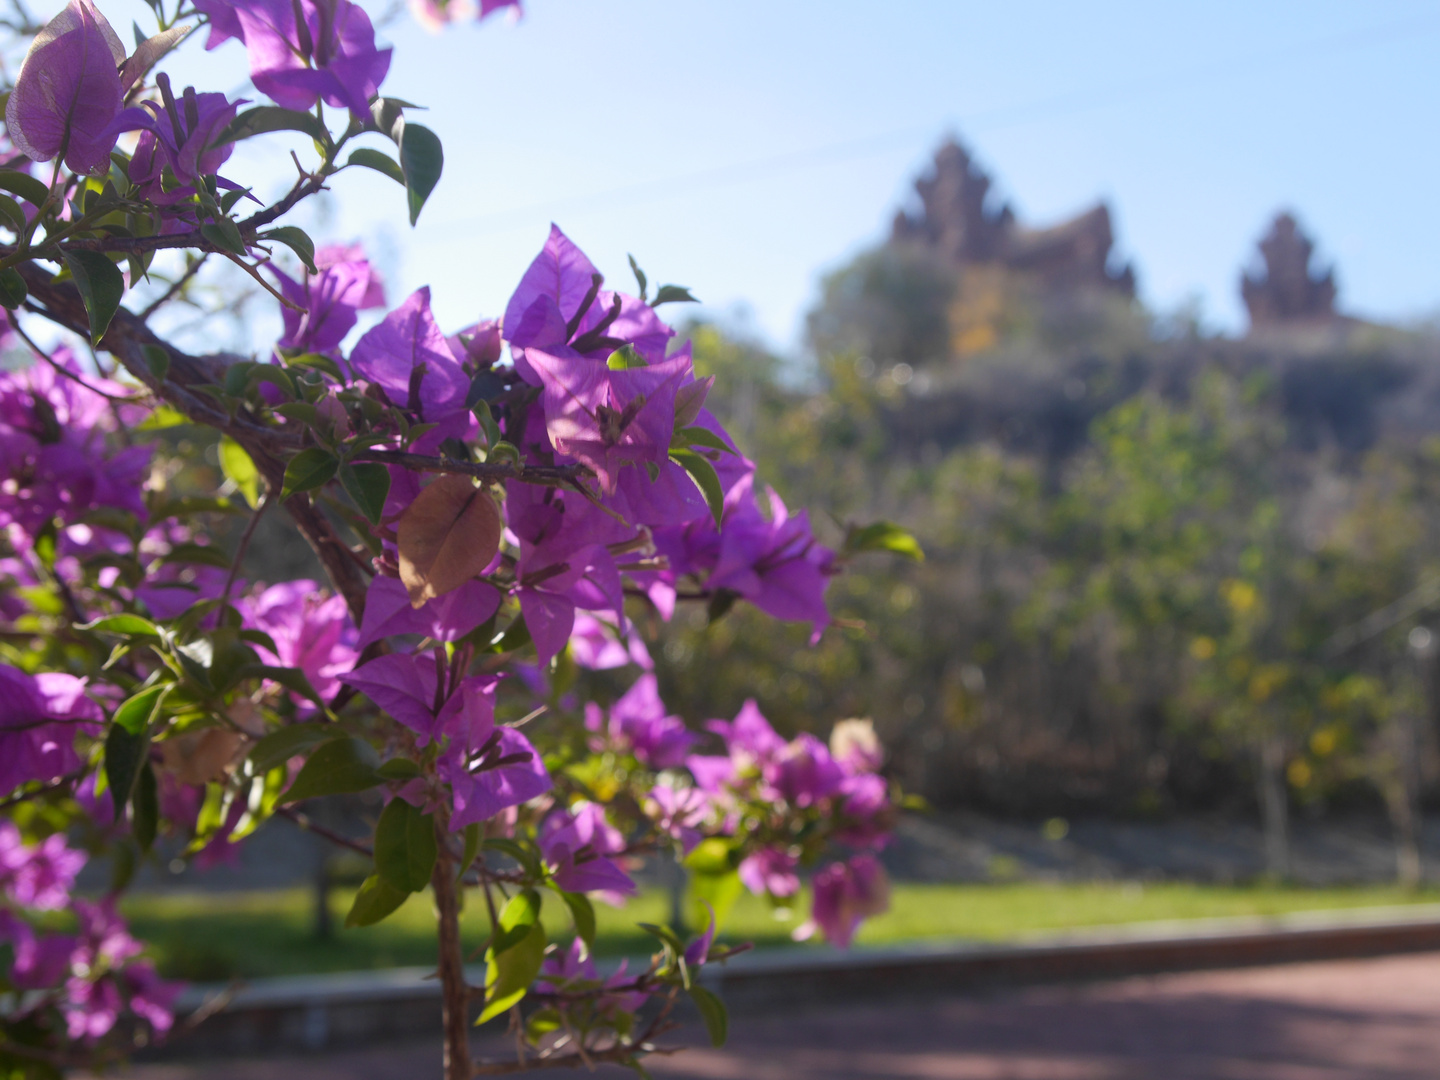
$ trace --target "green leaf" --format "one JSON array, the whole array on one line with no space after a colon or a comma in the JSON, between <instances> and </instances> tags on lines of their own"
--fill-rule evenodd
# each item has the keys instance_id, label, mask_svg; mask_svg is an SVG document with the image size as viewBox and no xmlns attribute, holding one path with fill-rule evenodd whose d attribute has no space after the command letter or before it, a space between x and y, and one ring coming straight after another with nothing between
<instances>
[{"instance_id":1,"label":"green leaf","mask_svg":"<svg viewBox=\"0 0 1440 1080\"><path fill-rule=\"evenodd\" d=\"M271 229L262 234L257 238L281 243L293 250L311 274L318 273L314 258L314 242L303 229L293 226L283 226Z\"/></svg>"},{"instance_id":2,"label":"green leaf","mask_svg":"<svg viewBox=\"0 0 1440 1080\"><path fill-rule=\"evenodd\" d=\"M728 1032L728 1018L727 1011L722 1001L713 992L693 983L688 991L702 1018L710 1038L713 1047L718 1048L723 1046L726 1041Z\"/></svg>"},{"instance_id":3,"label":"green leaf","mask_svg":"<svg viewBox=\"0 0 1440 1080\"><path fill-rule=\"evenodd\" d=\"M293 782L279 802L286 803L322 796L363 791L380 784L383 779L377 772L378 756L371 744L354 737L344 737L323 744L312 753Z\"/></svg>"},{"instance_id":4,"label":"green leaf","mask_svg":"<svg viewBox=\"0 0 1440 1080\"><path fill-rule=\"evenodd\" d=\"M684 441L687 446L700 446L726 453L733 453L730 448L719 435L707 428L699 426L689 426L681 429L677 434L677 438Z\"/></svg>"},{"instance_id":5,"label":"green leaf","mask_svg":"<svg viewBox=\"0 0 1440 1080\"><path fill-rule=\"evenodd\" d=\"M377 874L372 874L363 882L345 919L345 927L363 927L377 924L398 909L408 898L410 894L389 884Z\"/></svg>"},{"instance_id":6,"label":"green leaf","mask_svg":"<svg viewBox=\"0 0 1440 1080\"><path fill-rule=\"evenodd\" d=\"M563 1023L560 1013L555 1008L544 1008L531 1013L526 1019L526 1037L533 1043L538 1044L543 1036L559 1029Z\"/></svg>"},{"instance_id":7,"label":"green leaf","mask_svg":"<svg viewBox=\"0 0 1440 1080\"><path fill-rule=\"evenodd\" d=\"M299 394L294 378L284 369L275 365L268 364L255 364L250 371L250 375L258 381L269 382L281 390L287 397L296 398Z\"/></svg>"},{"instance_id":8,"label":"green leaf","mask_svg":"<svg viewBox=\"0 0 1440 1080\"><path fill-rule=\"evenodd\" d=\"M187 542L173 545L169 551L158 561L162 564L176 564L203 565L228 570L231 565L231 559L223 550L215 546Z\"/></svg>"},{"instance_id":9,"label":"green leaf","mask_svg":"<svg viewBox=\"0 0 1440 1080\"><path fill-rule=\"evenodd\" d=\"M514 860L532 877L541 877L541 866L534 852L510 838L488 838L483 841L482 847L487 850L500 851Z\"/></svg>"},{"instance_id":10,"label":"green leaf","mask_svg":"<svg viewBox=\"0 0 1440 1080\"><path fill-rule=\"evenodd\" d=\"M271 106L260 106L241 113L216 137L210 146L215 147L249 138L260 134L284 130L292 130L302 132L324 145L328 145L330 138L328 131L320 120L312 114Z\"/></svg>"},{"instance_id":11,"label":"green leaf","mask_svg":"<svg viewBox=\"0 0 1440 1080\"><path fill-rule=\"evenodd\" d=\"M639 296L642 301L645 300L648 287L648 281L646 276L633 255L628 255L629 263L635 277L639 290Z\"/></svg>"},{"instance_id":12,"label":"green leaf","mask_svg":"<svg viewBox=\"0 0 1440 1080\"><path fill-rule=\"evenodd\" d=\"M145 432L189 425L193 421L172 407L165 404L157 407L154 411L139 424L136 430Z\"/></svg>"},{"instance_id":13,"label":"green leaf","mask_svg":"<svg viewBox=\"0 0 1440 1080\"><path fill-rule=\"evenodd\" d=\"M318 409L314 405L303 402L286 402L273 407L274 412L290 420L295 420L308 425L314 425L318 422L319 416Z\"/></svg>"},{"instance_id":14,"label":"green leaf","mask_svg":"<svg viewBox=\"0 0 1440 1080\"><path fill-rule=\"evenodd\" d=\"M347 162L347 166L358 166L368 168L381 173L403 186L407 185L405 175L400 166L395 160L382 152L369 148L361 148L352 152Z\"/></svg>"},{"instance_id":15,"label":"green leaf","mask_svg":"<svg viewBox=\"0 0 1440 1080\"><path fill-rule=\"evenodd\" d=\"M321 371L332 378L337 382L346 382L345 378L338 365L334 360L321 354L313 353L304 353L285 360L289 367L310 368Z\"/></svg>"},{"instance_id":16,"label":"green leaf","mask_svg":"<svg viewBox=\"0 0 1440 1080\"><path fill-rule=\"evenodd\" d=\"M410 223L414 226L424 205L440 178L443 166L443 149L437 136L426 127L406 122L398 138L401 167L407 191Z\"/></svg>"},{"instance_id":17,"label":"green leaf","mask_svg":"<svg viewBox=\"0 0 1440 1080\"><path fill-rule=\"evenodd\" d=\"M718 928L722 926L744 889L735 865L735 852L732 844L718 837L713 837L702 841L683 862L688 874L686 905L686 914L692 925L707 926L712 909ZM708 902L710 910L705 907Z\"/></svg>"},{"instance_id":18,"label":"green leaf","mask_svg":"<svg viewBox=\"0 0 1440 1080\"><path fill-rule=\"evenodd\" d=\"M542 906L539 894L534 889L526 889L511 898L500 913L499 924L491 943L491 953L497 956L520 944L539 920Z\"/></svg>"},{"instance_id":19,"label":"green leaf","mask_svg":"<svg viewBox=\"0 0 1440 1080\"><path fill-rule=\"evenodd\" d=\"M216 247L242 257L247 254L247 247L236 225L231 219L222 217L216 221L202 225L200 229L202 237Z\"/></svg>"},{"instance_id":20,"label":"green leaf","mask_svg":"<svg viewBox=\"0 0 1440 1080\"><path fill-rule=\"evenodd\" d=\"M400 798L392 798L381 813L375 832L374 855L377 873L384 882L395 889L407 892L417 892L428 886L436 861L437 847L434 819Z\"/></svg>"},{"instance_id":21,"label":"green leaf","mask_svg":"<svg viewBox=\"0 0 1440 1080\"><path fill-rule=\"evenodd\" d=\"M342 485L368 520L375 524L379 523L383 513L391 482L390 472L386 466L376 463L346 463L339 467L339 477Z\"/></svg>"},{"instance_id":22,"label":"green leaf","mask_svg":"<svg viewBox=\"0 0 1440 1080\"><path fill-rule=\"evenodd\" d=\"M234 483L238 491L252 508L258 505L260 477L258 470L248 453L241 445L229 436L222 436L218 448L219 462L224 476Z\"/></svg>"},{"instance_id":23,"label":"green leaf","mask_svg":"<svg viewBox=\"0 0 1440 1080\"><path fill-rule=\"evenodd\" d=\"M112 722L125 730L128 734L138 737L146 731L162 697L170 690L172 684L162 683L139 691L121 704L115 711L112 717Z\"/></svg>"},{"instance_id":24,"label":"green leaf","mask_svg":"<svg viewBox=\"0 0 1440 1080\"><path fill-rule=\"evenodd\" d=\"M423 770L419 764L409 758L398 757L385 761L377 771L385 780L409 780L421 775Z\"/></svg>"},{"instance_id":25,"label":"green leaf","mask_svg":"<svg viewBox=\"0 0 1440 1080\"><path fill-rule=\"evenodd\" d=\"M695 482L704 496L709 507L717 527L720 527L724 511L724 491L720 480L712 463L706 458L692 450L672 448L670 455L671 459L682 466Z\"/></svg>"},{"instance_id":26,"label":"green leaf","mask_svg":"<svg viewBox=\"0 0 1440 1080\"><path fill-rule=\"evenodd\" d=\"M0 305L12 310L19 307L25 300L28 294L28 288L23 278L15 268L9 267L0 272Z\"/></svg>"},{"instance_id":27,"label":"green leaf","mask_svg":"<svg viewBox=\"0 0 1440 1080\"><path fill-rule=\"evenodd\" d=\"M585 894L558 890L570 911L576 932L588 949L594 949L596 931L596 917L592 903Z\"/></svg>"},{"instance_id":28,"label":"green leaf","mask_svg":"<svg viewBox=\"0 0 1440 1080\"><path fill-rule=\"evenodd\" d=\"M655 298L651 303L652 307L671 302L686 302L699 303L698 299L692 296L688 288L674 285L664 285L659 287Z\"/></svg>"},{"instance_id":29,"label":"green leaf","mask_svg":"<svg viewBox=\"0 0 1440 1080\"><path fill-rule=\"evenodd\" d=\"M168 375L171 362L170 353L164 348L157 345L144 345L141 350L147 367L156 379L163 382Z\"/></svg>"},{"instance_id":30,"label":"green leaf","mask_svg":"<svg viewBox=\"0 0 1440 1080\"><path fill-rule=\"evenodd\" d=\"M416 105L402 99L386 97L377 97L370 106L374 130L379 131L398 143L404 124L403 110L408 109L427 111L425 107Z\"/></svg>"},{"instance_id":31,"label":"green leaf","mask_svg":"<svg viewBox=\"0 0 1440 1080\"><path fill-rule=\"evenodd\" d=\"M142 851L149 852L154 842L158 827L159 812L158 797L158 786L152 765L147 760L139 771L131 798L132 832Z\"/></svg>"},{"instance_id":32,"label":"green leaf","mask_svg":"<svg viewBox=\"0 0 1440 1080\"><path fill-rule=\"evenodd\" d=\"M240 639L254 645L258 645L267 649L270 653L278 655L279 650L272 636L263 631L252 628L242 628L239 632Z\"/></svg>"},{"instance_id":33,"label":"green leaf","mask_svg":"<svg viewBox=\"0 0 1440 1080\"><path fill-rule=\"evenodd\" d=\"M524 618L523 614L519 614L513 619L500 639L491 646L491 651L502 654L515 651L522 648L531 643L533 639Z\"/></svg>"},{"instance_id":34,"label":"green leaf","mask_svg":"<svg viewBox=\"0 0 1440 1080\"><path fill-rule=\"evenodd\" d=\"M666 926L645 922L637 922L637 926L653 936L671 949L677 957L682 956L685 950L684 945L672 929Z\"/></svg>"},{"instance_id":35,"label":"green leaf","mask_svg":"<svg viewBox=\"0 0 1440 1080\"><path fill-rule=\"evenodd\" d=\"M158 639L162 636L159 629L154 623L140 616L131 614L121 614L99 618L89 623L80 625L78 629L132 636L140 636Z\"/></svg>"},{"instance_id":36,"label":"green leaf","mask_svg":"<svg viewBox=\"0 0 1440 1080\"><path fill-rule=\"evenodd\" d=\"M647 363L630 344L625 344L613 351L607 359L607 367L611 370L624 370L634 368L648 367Z\"/></svg>"},{"instance_id":37,"label":"green leaf","mask_svg":"<svg viewBox=\"0 0 1440 1080\"><path fill-rule=\"evenodd\" d=\"M0 214L19 236L23 234L28 224L25 212L18 202L4 195L0 195Z\"/></svg>"},{"instance_id":38,"label":"green leaf","mask_svg":"<svg viewBox=\"0 0 1440 1080\"><path fill-rule=\"evenodd\" d=\"M89 318L92 345L98 345L118 310L125 291L125 282L122 273L108 257L98 252L72 251L64 253L64 261L74 280Z\"/></svg>"},{"instance_id":39,"label":"green leaf","mask_svg":"<svg viewBox=\"0 0 1440 1080\"><path fill-rule=\"evenodd\" d=\"M336 734L332 726L318 724L296 724L289 725L267 735L258 741L249 754L252 770L256 775L264 773L308 749L331 739Z\"/></svg>"},{"instance_id":40,"label":"green leaf","mask_svg":"<svg viewBox=\"0 0 1440 1080\"><path fill-rule=\"evenodd\" d=\"M263 678L277 683L317 705L322 710L328 712L328 704L315 690L302 669L268 665L251 662L243 665L235 674L235 678Z\"/></svg>"},{"instance_id":41,"label":"green leaf","mask_svg":"<svg viewBox=\"0 0 1440 1080\"><path fill-rule=\"evenodd\" d=\"M478 822L466 826L464 833L464 849L458 865L458 874L463 876L474 861L480 850L483 837Z\"/></svg>"},{"instance_id":42,"label":"green leaf","mask_svg":"<svg viewBox=\"0 0 1440 1080\"><path fill-rule=\"evenodd\" d=\"M147 761L150 743L148 736L132 734L122 727L112 724L107 734L104 749L104 766L107 782L111 792L117 821L121 820L141 767Z\"/></svg>"},{"instance_id":43,"label":"green leaf","mask_svg":"<svg viewBox=\"0 0 1440 1080\"><path fill-rule=\"evenodd\" d=\"M0 188L20 196L38 208L48 199L49 189L44 182L26 173L10 169L0 169Z\"/></svg>"},{"instance_id":44,"label":"green leaf","mask_svg":"<svg viewBox=\"0 0 1440 1080\"><path fill-rule=\"evenodd\" d=\"M312 447L301 451L287 464L284 476L282 498L287 498L296 493L310 490L319 487L334 477L339 465L338 460L328 451L318 447Z\"/></svg>"},{"instance_id":45,"label":"green leaf","mask_svg":"<svg viewBox=\"0 0 1440 1080\"><path fill-rule=\"evenodd\" d=\"M251 361L237 361L225 368L221 384L226 394L237 395L245 394L252 374L258 365Z\"/></svg>"},{"instance_id":46,"label":"green leaf","mask_svg":"<svg viewBox=\"0 0 1440 1080\"><path fill-rule=\"evenodd\" d=\"M863 527L851 527L847 534L844 546L845 553L855 553L867 551L889 551L903 556L917 562L923 561L924 555L922 548L912 533L899 526L887 521L879 521Z\"/></svg>"},{"instance_id":47,"label":"green leaf","mask_svg":"<svg viewBox=\"0 0 1440 1080\"><path fill-rule=\"evenodd\" d=\"M497 954L493 948L486 951L487 964L485 1005L475 1024L481 1024L496 1016L503 1014L522 999L539 973L543 961L546 939L543 924L536 920L528 929L523 937L503 952Z\"/></svg>"},{"instance_id":48,"label":"green leaf","mask_svg":"<svg viewBox=\"0 0 1440 1080\"><path fill-rule=\"evenodd\" d=\"M251 188L229 190L220 200L220 208L223 214L229 215L240 201L253 193Z\"/></svg>"}]
</instances>

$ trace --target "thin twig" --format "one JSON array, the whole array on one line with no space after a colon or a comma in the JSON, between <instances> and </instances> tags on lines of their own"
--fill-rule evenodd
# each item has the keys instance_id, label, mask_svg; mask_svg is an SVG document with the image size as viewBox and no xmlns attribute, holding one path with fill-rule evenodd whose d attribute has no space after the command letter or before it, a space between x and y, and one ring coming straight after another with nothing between
<instances>
[{"instance_id":1,"label":"thin twig","mask_svg":"<svg viewBox=\"0 0 1440 1080\"><path fill-rule=\"evenodd\" d=\"M477 463L442 457L371 448L354 454L353 461L371 461L402 466L415 471L466 475L489 481L499 481L513 479L532 483L557 484L576 481L581 477L593 475L589 469L582 465L542 466L502 463Z\"/></svg>"},{"instance_id":2,"label":"thin twig","mask_svg":"<svg viewBox=\"0 0 1440 1080\"><path fill-rule=\"evenodd\" d=\"M278 301L282 306L295 311L304 312L304 308L288 298L264 279L259 273L258 269L242 258L231 252L220 252L230 261L241 268Z\"/></svg>"},{"instance_id":3,"label":"thin twig","mask_svg":"<svg viewBox=\"0 0 1440 1080\"><path fill-rule=\"evenodd\" d=\"M268 489L260 495L256 506L239 541L225 585L220 598L222 603L228 603L240 567L259 521L269 506L271 493Z\"/></svg>"},{"instance_id":4,"label":"thin twig","mask_svg":"<svg viewBox=\"0 0 1440 1080\"><path fill-rule=\"evenodd\" d=\"M9 323L16 333L31 349L34 353L59 374L91 392L118 404L135 404L139 400L135 397L114 395L89 384L76 373L69 370L58 362L35 342L19 325L17 321L12 318Z\"/></svg>"},{"instance_id":5,"label":"thin twig","mask_svg":"<svg viewBox=\"0 0 1440 1080\"><path fill-rule=\"evenodd\" d=\"M298 826L339 846L345 847L368 857L373 857L373 849L364 844L346 837L315 822L309 816L290 807L278 807L275 813Z\"/></svg>"},{"instance_id":6,"label":"thin twig","mask_svg":"<svg viewBox=\"0 0 1440 1080\"><path fill-rule=\"evenodd\" d=\"M210 253L202 253L200 257L190 262L185 272L176 279L162 295L142 310L136 317L142 321L146 321L162 306L175 297L198 272L204 264Z\"/></svg>"},{"instance_id":7,"label":"thin twig","mask_svg":"<svg viewBox=\"0 0 1440 1080\"><path fill-rule=\"evenodd\" d=\"M36 789L16 793L0 800L0 810L28 801L49 793L67 788L72 784L77 782L85 776L87 769L83 768L66 774Z\"/></svg>"}]
</instances>

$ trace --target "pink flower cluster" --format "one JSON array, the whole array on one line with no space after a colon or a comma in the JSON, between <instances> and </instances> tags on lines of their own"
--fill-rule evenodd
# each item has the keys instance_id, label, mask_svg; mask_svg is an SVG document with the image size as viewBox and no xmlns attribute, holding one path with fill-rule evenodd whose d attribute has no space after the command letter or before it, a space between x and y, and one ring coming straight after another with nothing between
<instances>
[{"instance_id":1,"label":"pink flower cluster","mask_svg":"<svg viewBox=\"0 0 1440 1080\"><path fill-rule=\"evenodd\" d=\"M752 893L784 900L800 892L800 866L812 853L800 838L804 821L824 822L829 835L857 852L847 860L830 863L814 875L811 919L796 934L804 938L818 928L831 943L847 947L862 919L888 908L888 890L884 870L873 853L886 846L896 812L885 780L876 771L883 762L880 748L869 721L848 720L835 725L830 747L806 732L789 741L780 737L752 701L747 701L733 721L711 721L708 727L723 738L727 752L724 756L691 755L686 762L698 785L733 823L748 819L755 839L739 865L740 879Z\"/></svg>"},{"instance_id":2,"label":"pink flower cluster","mask_svg":"<svg viewBox=\"0 0 1440 1080\"><path fill-rule=\"evenodd\" d=\"M159 978L150 964L138 958L143 947L129 934L110 901L92 902L71 896L76 876L86 860L83 854L68 847L62 835L56 834L37 844L24 844L18 828L6 820L0 822L0 940L12 947L14 959L8 975L13 986L25 992L17 1007L21 1015L10 1015L12 1021L28 1016L41 1020L52 1012L62 1017L69 1040L90 1044L110 1032L126 1013L146 1022L156 1034L163 1035L173 1024L172 1006L180 988ZM76 933L57 933L41 928L36 913L69 910L77 927Z\"/></svg>"}]
</instances>

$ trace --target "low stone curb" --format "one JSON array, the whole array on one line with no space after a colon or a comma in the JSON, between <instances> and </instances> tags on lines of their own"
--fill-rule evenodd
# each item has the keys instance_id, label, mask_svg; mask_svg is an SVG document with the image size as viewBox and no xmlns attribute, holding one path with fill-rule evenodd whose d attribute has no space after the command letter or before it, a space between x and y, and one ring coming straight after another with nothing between
<instances>
[{"instance_id":1,"label":"low stone curb","mask_svg":"<svg viewBox=\"0 0 1440 1080\"><path fill-rule=\"evenodd\" d=\"M997 987L1102 979L1175 971L1226 968L1440 950L1439 904L1306 913L1274 917L1198 920L1137 924L1031 937L999 946L942 941L896 948L841 951L783 950L747 954L704 972L704 982L722 996L733 1013L746 1014L912 994L961 993ZM195 986L178 1003L181 1014L212 1010L227 995L224 1005L198 1025L147 1056L183 1057L249 1055L310 1050L439 1034L439 988L429 968L401 968L386 971L259 979L239 987ZM468 972L472 983L483 979L483 969Z\"/></svg>"}]
</instances>

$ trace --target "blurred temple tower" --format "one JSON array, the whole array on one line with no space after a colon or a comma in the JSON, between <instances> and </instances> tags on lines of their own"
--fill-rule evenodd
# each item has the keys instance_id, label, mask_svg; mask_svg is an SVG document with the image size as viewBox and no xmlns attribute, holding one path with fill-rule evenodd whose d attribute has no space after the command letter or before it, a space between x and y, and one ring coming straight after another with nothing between
<instances>
[{"instance_id":1,"label":"blurred temple tower","mask_svg":"<svg viewBox=\"0 0 1440 1080\"><path fill-rule=\"evenodd\" d=\"M1241 293L1248 312L1252 332L1294 328L1331 326L1341 320L1336 310L1337 289L1332 268L1313 267L1314 244L1289 211L1276 214L1268 232L1258 243L1258 258L1253 270L1241 273Z\"/></svg>"},{"instance_id":2,"label":"blurred temple tower","mask_svg":"<svg viewBox=\"0 0 1440 1080\"><path fill-rule=\"evenodd\" d=\"M990 205L991 178L975 164L966 149L952 137L936 151L931 171L914 182L921 206L918 214L897 213L892 229L892 242L924 246L957 271L972 267L995 267L1032 277L1048 292L1071 293L1096 288L1133 297L1135 290L1134 270L1127 264L1117 269L1110 266L1114 239L1109 208L1103 201L1073 218L1050 227L1037 229L1020 226L1009 204Z\"/></svg>"}]
</instances>

